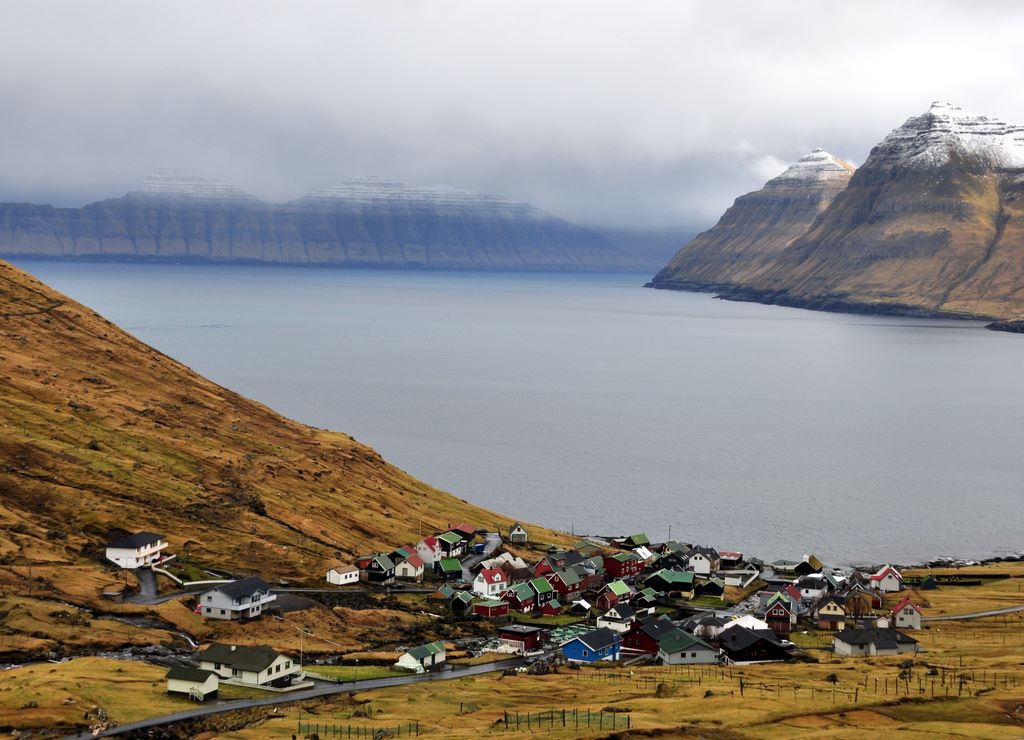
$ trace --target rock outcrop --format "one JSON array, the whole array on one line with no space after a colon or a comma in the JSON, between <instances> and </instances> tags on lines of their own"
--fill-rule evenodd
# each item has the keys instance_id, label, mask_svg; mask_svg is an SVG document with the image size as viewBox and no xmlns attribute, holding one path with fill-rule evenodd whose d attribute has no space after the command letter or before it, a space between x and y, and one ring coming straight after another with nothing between
<instances>
[{"instance_id":1,"label":"rock outcrop","mask_svg":"<svg viewBox=\"0 0 1024 740\"><path fill-rule=\"evenodd\" d=\"M854 170L853 166L819 148L798 160L779 176L771 180L761 189L738 198L713 228L699 235L681 248L669 263L651 282L654 287L706 290L721 290L744 285L770 265L788 245L805 233L819 215L847 185Z\"/></svg>"},{"instance_id":2,"label":"rock outcrop","mask_svg":"<svg viewBox=\"0 0 1024 740\"><path fill-rule=\"evenodd\" d=\"M618 244L593 231L555 217L529 205L500 197L444 188L415 188L374 178L353 181L283 204L268 203L222 182L179 170L168 170L151 177L123 197L96 202L77 209L18 203L0 203L0 255L76 259L182 260L343 266L499 270L580 270L601 271L651 269L651 254Z\"/></svg>"}]
</instances>

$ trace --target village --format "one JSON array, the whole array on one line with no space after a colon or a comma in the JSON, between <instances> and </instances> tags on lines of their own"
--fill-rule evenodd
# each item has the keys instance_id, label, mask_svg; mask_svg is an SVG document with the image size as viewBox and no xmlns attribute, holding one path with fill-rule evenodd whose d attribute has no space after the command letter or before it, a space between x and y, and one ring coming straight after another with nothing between
<instances>
[{"instance_id":1,"label":"village","mask_svg":"<svg viewBox=\"0 0 1024 740\"><path fill-rule=\"evenodd\" d=\"M677 541L653 543L645 533L613 538L585 537L568 549L534 543L521 523L497 533L461 522L407 546L366 554L349 563L327 562L323 576L329 589L419 595L449 624L484 623L482 638L458 641L460 649L470 645L477 665L520 657L519 670L544 670L555 664L572 666L595 665L731 666L756 663L819 660L800 647L796 635L827 635L833 655L854 657L916 654L922 647L913 635L922 629L923 609L903 593L906 585L902 572L888 563L870 571L827 567L814 555L767 563L739 552ZM259 642L259 629L252 625L253 644L212 643L199 650L190 664L176 665L166 673L166 692L200 702L216 699L222 684L284 694L338 679L324 668L345 657L321 652L292 655ZM276 589L258 575L184 583L169 568L174 559L164 535L141 532L113 539L105 552L110 565L135 573L141 591L136 600L157 599L157 575L182 588L170 594L186 600L203 619L253 623L274 615L277 598L301 589ZM447 658L456 644L445 636L421 645L395 645L393 665L374 668L373 677L413 675L450 670ZM940 587L939 578L926 577L913 584L922 591Z\"/></svg>"}]
</instances>

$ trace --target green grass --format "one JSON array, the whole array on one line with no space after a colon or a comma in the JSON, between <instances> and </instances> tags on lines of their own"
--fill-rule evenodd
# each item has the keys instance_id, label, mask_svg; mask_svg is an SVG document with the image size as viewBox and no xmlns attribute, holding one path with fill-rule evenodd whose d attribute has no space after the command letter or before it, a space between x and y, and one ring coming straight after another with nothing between
<instances>
[{"instance_id":1,"label":"green grass","mask_svg":"<svg viewBox=\"0 0 1024 740\"><path fill-rule=\"evenodd\" d=\"M524 622L541 624L555 626L562 626L576 623L581 621L580 617L565 614L554 616L541 616L527 615L516 613L510 613L509 617L511 622Z\"/></svg>"}]
</instances>

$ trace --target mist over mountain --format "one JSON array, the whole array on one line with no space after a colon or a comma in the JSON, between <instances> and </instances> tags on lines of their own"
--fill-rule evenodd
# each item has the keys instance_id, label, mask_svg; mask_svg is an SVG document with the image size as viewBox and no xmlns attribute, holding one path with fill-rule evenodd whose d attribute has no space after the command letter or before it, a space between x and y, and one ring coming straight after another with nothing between
<instances>
[{"instance_id":1,"label":"mist over mountain","mask_svg":"<svg viewBox=\"0 0 1024 740\"><path fill-rule=\"evenodd\" d=\"M0 203L0 255L62 259L233 262L426 269L624 271L653 269L672 252L665 230L656 232L596 231L562 220L529 204L500 197L447 187L414 187L378 178L360 178L284 203L270 203L225 182L182 169L164 169L147 178L123 197L94 202L78 209L19 203Z\"/></svg>"}]
</instances>

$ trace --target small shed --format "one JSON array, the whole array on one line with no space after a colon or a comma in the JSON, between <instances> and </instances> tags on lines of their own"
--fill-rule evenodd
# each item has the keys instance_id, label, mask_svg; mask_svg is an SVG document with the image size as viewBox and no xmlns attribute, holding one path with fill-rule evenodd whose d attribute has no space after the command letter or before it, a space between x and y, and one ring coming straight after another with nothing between
<instances>
[{"instance_id":1,"label":"small shed","mask_svg":"<svg viewBox=\"0 0 1024 740\"><path fill-rule=\"evenodd\" d=\"M509 531L508 537L510 542L514 544L525 544L529 541L529 536L527 531L520 523L516 522Z\"/></svg>"},{"instance_id":2,"label":"small shed","mask_svg":"<svg viewBox=\"0 0 1024 740\"><path fill-rule=\"evenodd\" d=\"M166 675L168 694L185 696L198 701L205 701L217 698L219 683L218 675L212 671L189 667L175 667L170 669Z\"/></svg>"},{"instance_id":3,"label":"small shed","mask_svg":"<svg viewBox=\"0 0 1024 740\"><path fill-rule=\"evenodd\" d=\"M474 614L488 618L494 618L507 617L509 612L509 603L499 600L482 600L477 602L473 606Z\"/></svg>"},{"instance_id":4,"label":"small shed","mask_svg":"<svg viewBox=\"0 0 1024 740\"><path fill-rule=\"evenodd\" d=\"M421 673L444 663L446 659L446 651L443 641L436 641L412 649L402 654L396 663L395 667Z\"/></svg>"},{"instance_id":5,"label":"small shed","mask_svg":"<svg viewBox=\"0 0 1024 740\"><path fill-rule=\"evenodd\" d=\"M345 564L338 562L330 565L326 575L327 582L334 585L345 585L358 583L360 572L358 567L353 564Z\"/></svg>"}]
</instances>

